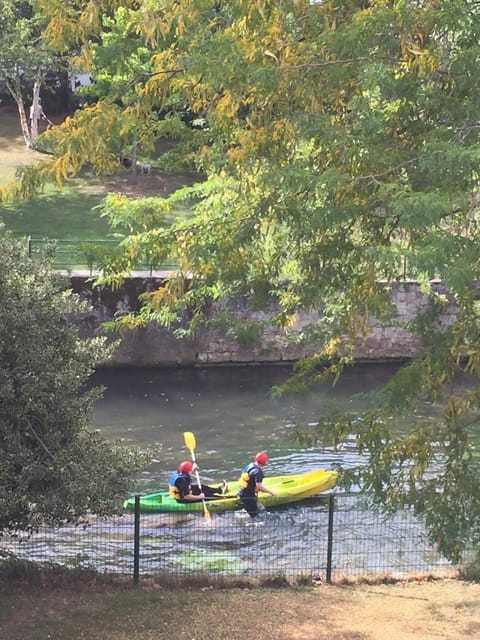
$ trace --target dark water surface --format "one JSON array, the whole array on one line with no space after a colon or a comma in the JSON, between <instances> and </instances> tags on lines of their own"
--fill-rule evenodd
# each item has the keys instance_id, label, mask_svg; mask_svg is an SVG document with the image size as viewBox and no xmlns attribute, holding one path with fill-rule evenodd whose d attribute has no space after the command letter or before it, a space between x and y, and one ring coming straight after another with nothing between
<instances>
[{"instance_id":1,"label":"dark water surface","mask_svg":"<svg viewBox=\"0 0 480 640\"><path fill-rule=\"evenodd\" d=\"M347 465L353 453L347 442L342 453L322 450L317 447L303 448L292 439L293 427L316 422L319 416L336 409L359 411L367 407L368 400L365 394L385 383L396 369L395 365L363 365L347 370L335 387L327 383L302 396L291 395L272 399L271 387L281 383L291 370L286 367L241 367L198 369L104 369L96 373L92 382L106 386L103 399L97 404L93 426L109 439L120 439L127 445L154 446L156 450L155 460L140 479L138 489L143 491L164 489L169 473L181 460L191 457L184 444L183 431L194 431L197 443L196 456L205 480L237 478L240 470L258 450L265 449L269 454L268 475L279 475L308 470L319 466L329 468L337 461Z\"/></svg>"}]
</instances>

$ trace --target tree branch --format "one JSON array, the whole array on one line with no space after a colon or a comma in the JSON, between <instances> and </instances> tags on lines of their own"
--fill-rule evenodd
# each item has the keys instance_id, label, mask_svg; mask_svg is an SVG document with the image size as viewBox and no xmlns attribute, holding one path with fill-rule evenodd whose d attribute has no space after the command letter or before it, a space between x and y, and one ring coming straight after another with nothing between
<instances>
[{"instance_id":1,"label":"tree branch","mask_svg":"<svg viewBox=\"0 0 480 640\"><path fill-rule=\"evenodd\" d=\"M147 73L146 72L137 74L128 84L128 86L132 86L143 78L150 78L158 75L167 74L173 75L177 73L181 73L185 72L185 68L179 68L175 69L171 69L163 70Z\"/></svg>"}]
</instances>

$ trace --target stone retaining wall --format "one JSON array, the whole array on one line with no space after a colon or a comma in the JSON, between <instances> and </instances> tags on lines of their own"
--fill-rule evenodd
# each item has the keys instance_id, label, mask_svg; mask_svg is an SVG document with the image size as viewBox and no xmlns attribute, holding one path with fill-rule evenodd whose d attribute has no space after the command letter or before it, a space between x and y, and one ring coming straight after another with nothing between
<instances>
[{"instance_id":1,"label":"stone retaining wall","mask_svg":"<svg viewBox=\"0 0 480 640\"><path fill-rule=\"evenodd\" d=\"M313 354L319 349L319 345L293 345L288 343L283 332L269 324L261 339L247 346L239 344L220 330L206 329L194 340L177 340L169 330L157 325L135 329L123 338L109 365L114 366L173 366L288 363ZM101 324L108 320L112 320L118 311L134 311L139 309L138 295L144 291L160 284L161 280L137 278L129 278L120 289L113 291L108 288L94 288L90 279L82 277L71 277L72 288L92 305L95 313L82 326L82 333L87 336L102 333ZM398 326L382 326L372 321L372 329L367 338L359 344L355 355L358 361L391 361L411 358L421 353L422 345L419 337ZM409 322L428 308L428 299L416 282L396 283L392 288L391 297L396 306L399 322ZM269 320L269 312L252 311L241 300L235 305L234 314L263 322ZM296 324L290 330L297 331L319 318L320 312L298 313ZM455 308L451 305L437 321L440 328L450 325L455 316ZM441 283L435 283L434 287L441 293L447 293Z\"/></svg>"}]
</instances>

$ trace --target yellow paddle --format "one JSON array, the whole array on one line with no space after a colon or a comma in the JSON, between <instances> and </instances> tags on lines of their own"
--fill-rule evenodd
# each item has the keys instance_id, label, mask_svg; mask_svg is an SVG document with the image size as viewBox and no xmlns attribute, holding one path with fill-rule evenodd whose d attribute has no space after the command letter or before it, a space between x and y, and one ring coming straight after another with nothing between
<instances>
[{"instance_id":1,"label":"yellow paddle","mask_svg":"<svg viewBox=\"0 0 480 640\"><path fill-rule=\"evenodd\" d=\"M184 439L186 447L190 450L191 455L193 463L196 464L195 453L196 443L196 439L194 433L190 432L184 432ZM204 498L202 500L204 512L205 517L210 519L210 512L209 512ZM200 491L202 491L201 483L199 474L197 468L195 471L197 481Z\"/></svg>"}]
</instances>

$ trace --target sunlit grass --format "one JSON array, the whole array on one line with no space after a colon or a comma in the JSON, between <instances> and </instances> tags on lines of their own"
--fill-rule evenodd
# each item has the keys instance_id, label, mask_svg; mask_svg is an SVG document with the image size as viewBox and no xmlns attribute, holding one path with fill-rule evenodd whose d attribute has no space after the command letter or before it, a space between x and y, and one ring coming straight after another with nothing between
<instances>
[{"instance_id":1,"label":"sunlit grass","mask_svg":"<svg viewBox=\"0 0 480 640\"><path fill-rule=\"evenodd\" d=\"M16 169L20 166L33 163L41 159L42 155L26 147L21 131L19 123L19 117L17 111L0 111L0 185L4 185L14 179Z\"/></svg>"},{"instance_id":2,"label":"sunlit grass","mask_svg":"<svg viewBox=\"0 0 480 640\"><path fill-rule=\"evenodd\" d=\"M166 174L155 170L154 175L136 176L125 170L120 170L119 175L102 178L86 171L80 176L61 189L52 184L47 184L41 194L35 200L0 205L0 217L7 229L11 230L16 237L27 237L72 240L102 240L110 237L111 231L107 219L101 216L101 211L96 209L108 191L121 192L133 197L148 196L166 196L177 188L192 182L194 176L186 174ZM0 110L0 185L10 183L15 177L16 169L22 165L34 163L42 158L42 154L27 149L21 133L18 114L13 108L6 110ZM189 209L180 206L170 213L173 219L188 217L190 213Z\"/></svg>"}]
</instances>

